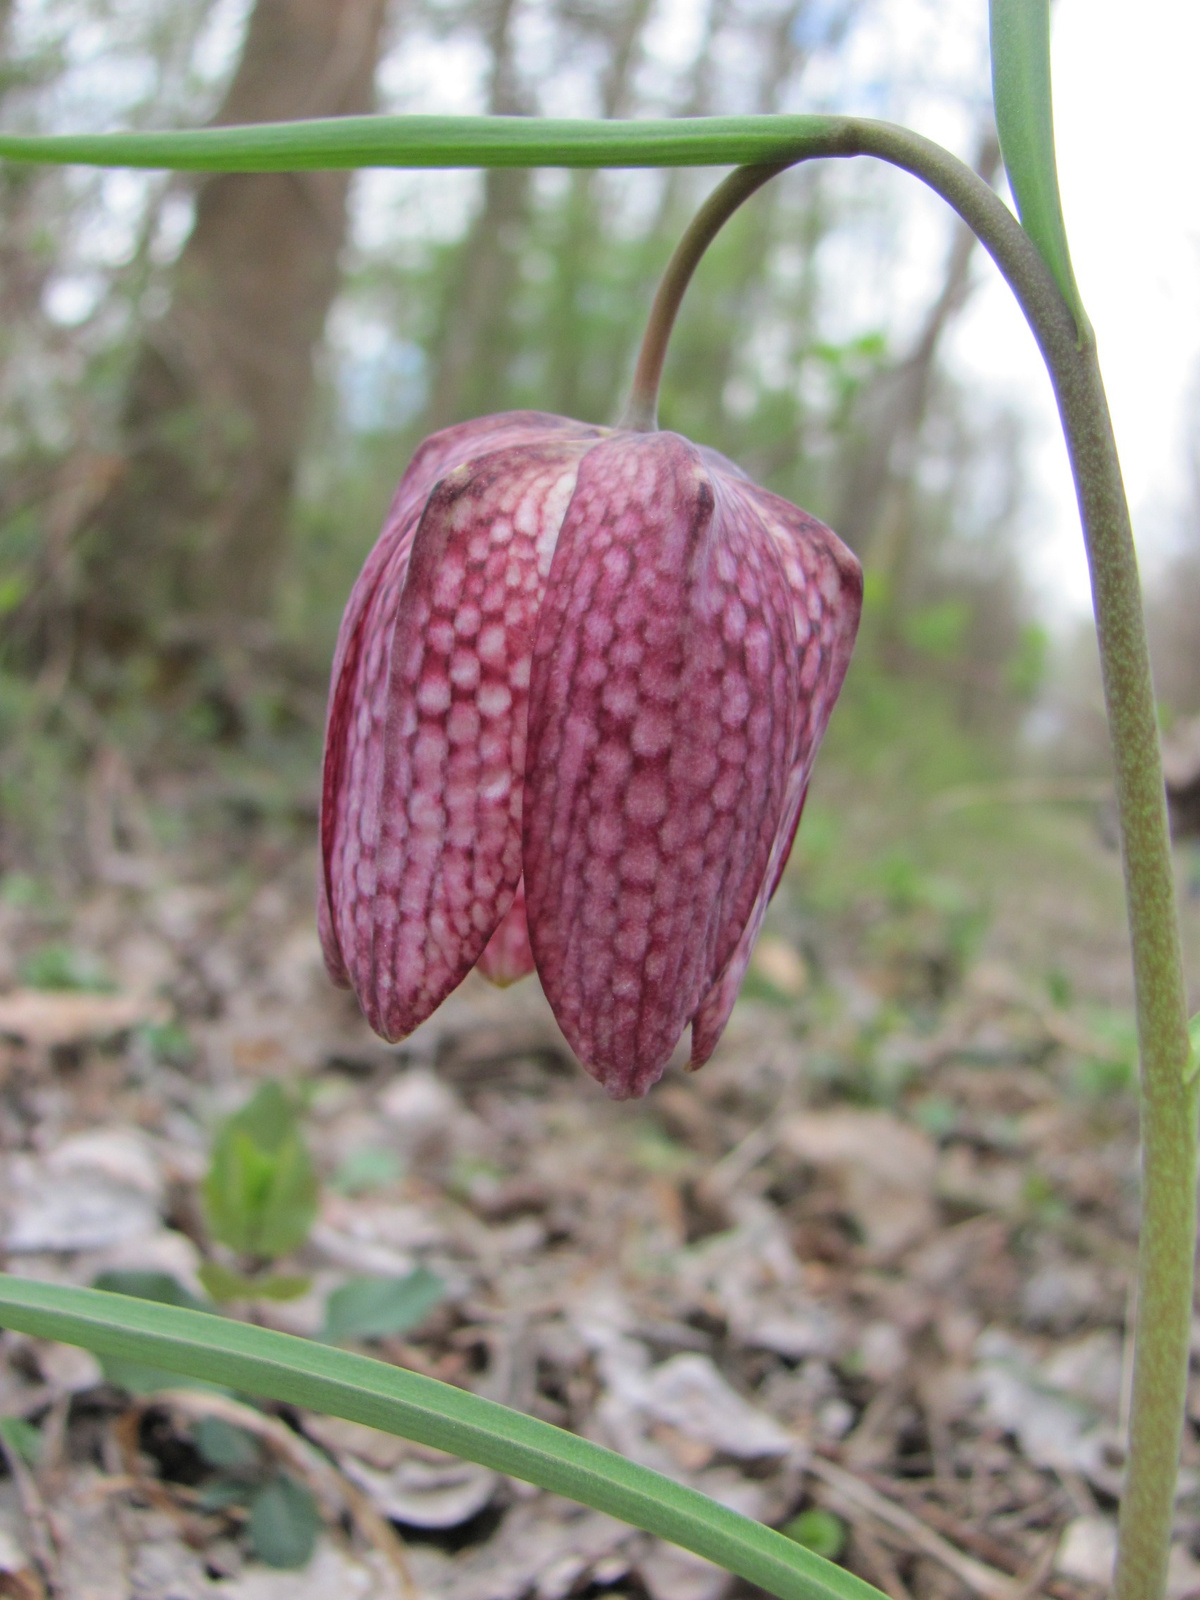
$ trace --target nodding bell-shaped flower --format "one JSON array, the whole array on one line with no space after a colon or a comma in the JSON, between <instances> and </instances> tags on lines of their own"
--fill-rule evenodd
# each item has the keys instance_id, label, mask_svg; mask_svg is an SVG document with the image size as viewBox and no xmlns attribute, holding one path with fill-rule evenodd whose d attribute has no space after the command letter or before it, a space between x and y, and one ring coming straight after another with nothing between
<instances>
[{"instance_id":1,"label":"nodding bell-shaped flower","mask_svg":"<svg viewBox=\"0 0 1200 1600\"><path fill-rule=\"evenodd\" d=\"M537 413L508 413L450 428L425 441L402 479L382 533L349 599L333 666L323 782L321 936L332 978L353 988L373 1029L392 1041L406 1036L475 968L503 983L536 969L560 1026L581 1061L616 1099L642 1094L657 1080L689 1022L694 1066L708 1060L727 1022L759 928L792 846L813 759L849 662L861 606L860 564L827 527L749 480L727 460L670 432L613 431Z\"/></svg>"}]
</instances>

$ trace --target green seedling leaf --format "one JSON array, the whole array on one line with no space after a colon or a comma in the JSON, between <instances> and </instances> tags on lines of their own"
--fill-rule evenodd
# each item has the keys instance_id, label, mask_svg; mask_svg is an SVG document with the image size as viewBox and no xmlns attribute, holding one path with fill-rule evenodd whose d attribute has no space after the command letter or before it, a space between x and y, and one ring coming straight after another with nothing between
<instances>
[{"instance_id":1,"label":"green seedling leaf","mask_svg":"<svg viewBox=\"0 0 1200 1600\"><path fill-rule=\"evenodd\" d=\"M223 1476L215 1478L200 1486L196 1493L196 1502L200 1509L207 1511L221 1511L234 1506L245 1507L254 1494L255 1486L245 1478Z\"/></svg>"},{"instance_id":2,"label":"green seedling leaf","mask_svg":"<svg viewBox=\"0 0 1200 1600\"><path fill-rule=\"evenodd\" d=\"M199 1311L212 1311L213 1307L189 1291L174 1275L161 1271L128 1269L103 1271L93 1281L93 1288Z\"/></svg>"},{"instance_id":3,"label":"green seedling leaf","mask_svg":"<svg viewBox=\"0 0 1200 1600\"><path fill-rule=\"evenodd\" d=\"M258 1296L275 1302L288 1302L299 1298L308 1292L312 1285L311 1277L303 1274L290 1274L272 1273L258 1279L256 1291Z\"/></svg>"},{"instance_id":4,"label":"green seedling leaf","mask_svg":"<svg viewBox=\"0 0 1200 1600\"><path fill-rule=\"evenodd\" d=\"M0 1438L9 1451L16 1455L31 1467L37 1467L42 1441L39 1429L24 1419L10 1416L0 1418Z\"/></svg>"},{"instance_id":5,"label":"green seedling leaf","mask_svg":"<svg viewBox=\"0 0 1200 1600\"><path fill-rule=\"evenodd\" d=\"M199 1268L199 1277L213 1299L222 1303L241 1299L265 1299L281 1302L299 1298L311 1287L311 1279L305 1275L287 1274L244 1274L213 1261L208 1261Z\"/></svg>"},{"instance_id":6,"label":"green seedling leaf","mask_svg":"<svg viewBox=\"0 0 1200 1600\"><path fill-rule=\"evenodd\" d=\"M195 1296L171 1274L159 1271L129 1269L104 1271L93 1280L93 1287L106 1292L200 1312L215 1313L216 1308ZM135 1396L150 1394L172 1387L214 1388L212 1384L182 1381L177 1373L116 1355L101 1356L101 1369L107 1381Z\"/></svg>"},{"instance_id":7,"label":"green seedling leaf","mask_svg":"<svg viewBox=\"0 0 1200 1600\"><path fill-rule=\"evenodd\" d=\"M324 1337L330 1343L395 1335L419 1324L444 1297L445 1287L441 1279L423 1266L402 1278L355 1278L333 1291L326 1302Z\"/></svg>"},{"instance_id":8,"label":"green seedling leaf","mask_svg":"<svg viewBox=\"0 0 1200 1600\"><path fill-rule=\"evenodd\" d=\"M403 1175L403 1164L397 1154L385 1147L364 1146L349 1153L340 1164L332 1180L332 1185L340 1192L351 1195L391 1185Z\"/></svg>"},{"instance_id":9,"label":"green seedling leaf","mask_svg":"<svg viewBox=\"0 0 1200 1600\"><path fill-rule=\"evenodd\" d=\"M318 1202L318 1179L308 1152L298 1132L276 1152L273 1174L265 1193L258 1223L255 1253L271 1259L287 1254L305 1242L316 1215Z\"/></svg>"},{"instance_id":10,"label":"green seedling leaf","mask_svg":"<svg viewBox=\"0 0 1200 1600\"><path fill-rule=\"evenodd\" d=\"M1061 204L1054 143L1051 84L1049 0L989 0L993 93L997 130L1007 175L1022 223L1056 281L1074 317L1081 347L1091 334L1073 274Z\"/></svg>"},{"instance_id":11,"label":"green seedling leaf","mask_svg":"<svg viewBox=\"0 0 1200 1600\"><path fill-rule=\"evenodd\" d=\"M155 1060L176 1066L185 1066L191 1063L195 1055L195 1048L187 1029L179 1022L147 1023L138 1032Z\"/></svg>"},{"instance_id":12,"label":"green seedling leaf","mask_svg":"<svg viewBox=\"0 0 1200 1600\"><path fill-rule=\"evenodd\" d=\"M803 1546L696 1491L590 1441L472 1393L359 1354L238 1321L80 1288L0 1276L0 1324L31 1335L81 1345L102 1355L149 1363L249 1393L358 1422L453 1454L568 1497L694 1552L784 1600L881 1600L881 1591L813 1554Z\"/></svg>"},{"instance_id":13,"label":"green seedling leaf","mask_svg":"<svg viewBox=\"0 0 1200 1600\"><path fill-rule=\"evenodd\" d=\"M296 1107L279 1084L264 1084L246 1106L225 1121L215 1137L211 1166L203 1190L208 1221L215 1238L241 1254L270 1260L288 1253L304 1243L316 1213L318 1190L316 1173L303 1139Z\"/></svg>"},{"instance_id":14,"label":"green seedling leaf","mask_svg":"<svg viewBox=\"0 0 1200 1600\"><path fill-rule=\"evenodd\" d=\"M846 1544L846 1529L841 1519L829 1511L819 1508L810 1508L798 1514L781 1529L784 1535L812 1552L829 1560L837 1560Z\"/></svg>"},{"instance_id":15,"label":"green seedling leaf","mask_svg":"<svg viewBox=\"0 0 1200 1600\"><path fill-rule=\"evenodd\" d=\"M251 1503L247 1532L255 1555L265 1564L279 1569L294 1570L306 1566L312 1554L321 1525L320 1513L309 1491L288 1475L281 1474L258 1491Z\"/></svg>"},{"instance_id":16,"label":"green seedling leaf","mask_svg":"<svg viewBox=\"0 0 1200 1600\"><path fill-rule=\"evenodd\" d=\"M226 1127L233 1126L245 1132L258 1147L265 1152L277 1151L296 1133L298 1126L298 1114L295 1104L280 1084L273 1081L262 1085L245 1105L227 1120Z\"/></svg>"},{"instance_id":17,"label":"green seedling leaf","mask_svg":"<svg viewBox=\"0 0 1200 1600\"><path fill-rule=\"evenodd\" d=\"M207 1465L231 1475L245 1477L255 1474L261 1469L262 1459L257 1442L249 1432L218 1417L203 1417L197 1422L193 1431L193 1441L198 1452Z\"/></svg>"}]
</instances>

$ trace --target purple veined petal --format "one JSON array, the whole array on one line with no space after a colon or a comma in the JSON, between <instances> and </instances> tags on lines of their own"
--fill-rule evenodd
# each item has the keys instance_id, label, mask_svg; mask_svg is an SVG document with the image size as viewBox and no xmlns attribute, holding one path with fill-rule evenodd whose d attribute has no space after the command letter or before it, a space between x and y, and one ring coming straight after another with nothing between
<instances>
[{"instance_id":1,"label":"purple veined petal","mask_svg":"<svg viewBox=\"0 0 1200 1600\"><path fill-rule=\"evenodd\" d=\"M782 876L798 827L807 791L807 781L799 790L798 799L790 793L768 866L750 915L731 957L704 998L692 1019L692 1035L689 1068L695 1071L709 1060L721 1038L739 994L768 905Z\"/></svg>"},{"instance_id":2,"label":"purple veined petal","mask_svg":"<svg viewBox=\"0 0 1200 1600\"><path fill-rule=\"evenodd\" d=\"M799 667L790 593L779 551L745 501L714 493L712 476L695 448L674 434L620 435L597 445L584 460L559 540L538 625L531 691L523 842L529 933L541 980L561 1027L581 1060L615 1098L641 1094L660 1076L679 1036L733 955L767 873L784 810L800 705Z\"/></svg>"},{"instance_id":3,"label":"purple veined petal","mask_svg":"<svg viewBox=\"0 0 1200 1600\"><path fill-rule=\"evenodd\" d=\"M588 429L486 452L443 476L429 497L415 536L392 626L365 632L364 649L387 653L386 683L354 713L372 723L361 749L375 767L348 776L363 783L357 830L334 842L329 887L339 946L371 1027L388 1039L402 1038L427 1017L473 966L510 905L521 874L520 834L530 659L537 617L558 531L572 492L580 460L592 444Z\"/></svg>"},{"instance_id":4,"label":"purple veined petal","mask_svg":"<svg viewBox=\"0 0 1200 1600\"><path fill-rule=\"evenodd\" d=\"M595 438L599 432L571 420L535 412L513 412L477 419L441 430L422 442L400 482L379 537L354 585L339 631L332 671L326 733L321 812L322 867L318 888L318 926L327 970L334 983L347 987L351 969L360 971L369 954L358 949L354 921L333 915L330 896L333 881L350 871L346 850L365 826L375 826L383 774L382 747L384 706L394 628L415 532L428 498L441 477L470 460L495 449L548 438Z\"/></svg>"},{"instance_id":5,"label":"purple veined petal","mask_svg":"<svg viewBox=\"0 0 1200 1600\"><path fill-rule=\"evenodd\" d=\"M507 987L532 973L536 968L529 939L523 878L518 884L512 904L494 931L476 965L478 972L497 987Z\"/></svg>"},{"instance_id":6,"label":"purple veined petal","mask_svg":"<svg viewBox=\"0 0 1200 1600\"><path fill-rule=\"evenodd\" d=\"M720 481L719 489L754 506L759 511L763 532L779 550L791 593L800 669L801 699L786 802L768 868L736 950L693 1018L691 1066L696 1069L710 1058L728 1022L769 902L781 881L800 821L812 766L848 667L861 613L862 573L857 559L832 531L805 512L748 481Z\"/></svg>"}]
</instances>

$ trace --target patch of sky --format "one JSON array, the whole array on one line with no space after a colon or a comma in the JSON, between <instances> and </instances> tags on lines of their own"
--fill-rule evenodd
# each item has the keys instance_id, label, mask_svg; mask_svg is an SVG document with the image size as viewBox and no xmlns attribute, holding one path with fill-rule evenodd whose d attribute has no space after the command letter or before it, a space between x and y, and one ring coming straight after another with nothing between
<instances>
[{"instance_id":1,"label":"patch of sky","mask_svg":"<svg viewBox=\"0 0 1200 1600\"><path fill-rule=\"evenodd\" d=\"M377 95L381 112L459 115L476 114L482 111L490 57L482 40L466 35L445 40L418 29L402 30L396 46L384 57L377 75Z\"/></svg>"},{"instance_id":2,"label":"patch of sky","mask_svg":"<svg viewBox=\"0 0 1200 1600\"><path fill-rule=\"evenodd\" d=\"M86 321L96 310L107 287L105 278L97 273L75 273L56 277L50 280L42 294L42 307L48 319L60 327L76 327Z\"/></svg>"},{"instance_id":3,"label":"patch of sky","mask_svg":"<svg viewBox=\"0 0 1200 1600\"><path fill-rule=\"evenodd\" d=\"M192 193L175 188L165 196L159 210L155 232L150 247L151 259L158 265L165 265L175 259L191 231L195 213L195 199Z\"/></svg>"},{"instance_id":4,"label":"patch of sky","mask_svg":"<svg viewBox=\"0 0 1200 1600\"><path fill-rule=\"evenodd\" d=\"M334 355L340 414L351 431L359 433L388 432L404 427L421 409L426 399L428 379L426 357L417 345L397 338L383 322L365 316L344 302L338 306L331 320L330 343Z\"/></svg>"},{"instance_id":5,"label":"patch of sky","mask_svg":"<svg viewBox=\"0 0 1200 1600\"><path fill-rule=\"evenodd\" d=\"M229 74L244 35L253 0L217 0L210 7L207 21L196 39L191 58L191 66L200 78L214 81Z\"/></svg>"},{"instance_id":6,"label":"patch of sky","mask_svg":"<svg viewBox=\"0 0 1200 1600\"><path fill-rule=\"evenodd\" d=\"M358 173L352 193L352 235L358 248L366 252L391 252L408 241L415 244L448 243L461 237L477 204L482 185L482 175L473 171L396 171L385 169L368 169Z\"/></svg>"}]
</instances>

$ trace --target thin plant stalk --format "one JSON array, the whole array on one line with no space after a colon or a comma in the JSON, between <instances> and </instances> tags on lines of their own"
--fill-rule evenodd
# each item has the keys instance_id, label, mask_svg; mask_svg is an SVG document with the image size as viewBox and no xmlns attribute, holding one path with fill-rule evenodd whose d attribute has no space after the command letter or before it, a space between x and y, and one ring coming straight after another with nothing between
<instances>
[{"instance_id":1,"label":"thin plant stalk","mask_svg":"<svg viewBox=\"0 0 1200 1600\"><path fill-rule=\"evenodd\" d=\"M696 267L722 227L743 202L792 163L737 167L706 200L689 225L673 253L657 289L640 348L628 402L619 424L629 430L652 432L657 428L657 401L668 344L675 319Z\"/></svg>"},{"instance_id":2,"label":"thin plant stalk","mask_svg":"<svg viewBox=\"0 0 1200 1600\"><path fill-rule=\"evenodd\" d=\"M1142 1202L1128 1455L1119 1526L1116 1600L1158 1600L1164 1591L1186 1393L1196 1236L1197 1078L1189 1073L1191 1049L1160 745L1135 548L1115 440L1090 326L1082 326L1028 236L983 180L955 159L906 130L874 123L859 126L858 151L880 156L924 179L968 222L998 265L1021 305L1050 372L1068 449L1087 550L1112 750L1133 962L1141 1072ZM676 312L704 249L739 206L784 166L740 168L714 191L677 247L657 293L637 364L625 426L654 428L663 360Z\"/></svg>"},{"instance_id":3,"label":"thin plant stalk","mask_svg":"<svg viewBox=\"0 0 1200 1600\"><path fill-rule=\"evenodd\" d=\"M777 169L814 157L876 156L919 177L945 199L976 233L1016 295L1049 369L1065 435L1086 543L1112 748L1133 964L1139 1044L1143 1181L1130 1441L1119 1533L1117 1600L1160 1600L1164 1587L1186 1385L1196 1221L1197 1087L1188 1074L1190 1047L1160 748L1135 552L1115 442L1091 332L1076 318L1033 241L986 183L944 149L897 125L857 117L775 116L647 122L550 121L519 118L361 118L175 133L45 137L0 136L0 159L207 170L293 170L369 166L450 168L490 166L637 167L734 164ZM666 330L697 257L695 233L658 317ZM645 373L630 412L635 428L653 426L653 391ZM765 178L748 176L725 184L725 198L745 199ZM720 222L712 211L702 225L711 238Z\"/></svg>"}]
</instances>

